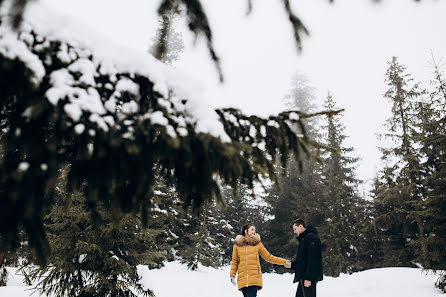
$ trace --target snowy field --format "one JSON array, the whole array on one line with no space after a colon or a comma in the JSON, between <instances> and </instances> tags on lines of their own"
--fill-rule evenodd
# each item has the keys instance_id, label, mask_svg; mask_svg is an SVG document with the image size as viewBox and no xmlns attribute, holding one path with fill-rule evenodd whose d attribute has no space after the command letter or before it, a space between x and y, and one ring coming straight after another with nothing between
<instances>
[{"instance_id":1,"label":"snowy field","mask_svg":"<svg viewBox=\"0 0 446 297\"><path fill-rule=\"evenodd\" d=\"M419 269L409 268L381 268L361 272L350 275L342 275L337 278L326 277L323 281L318 284L318 297L325 297L378 297L444 297L440 290L434 287L434 283L437 277L431 274L426 274ZM142 283L154 290L157 297L175 297L179 296L194 297L223 297L244 296L229 282L229 267L215 269L202 267L199 271L190 271L183 265L173 262L160 269L149 270L145 267L140 267L139 272L143 276ZM292 274L283 275L264 273L264 289L258 292L258 297L295 296L296 284L292 284ZM8 286L0 288L0 297L21 297L28 296L39 297L38 292L32 294L33 290L22 283L22 277L16 274L16 268L10 268Z\"/></svg>"}]
</instances>

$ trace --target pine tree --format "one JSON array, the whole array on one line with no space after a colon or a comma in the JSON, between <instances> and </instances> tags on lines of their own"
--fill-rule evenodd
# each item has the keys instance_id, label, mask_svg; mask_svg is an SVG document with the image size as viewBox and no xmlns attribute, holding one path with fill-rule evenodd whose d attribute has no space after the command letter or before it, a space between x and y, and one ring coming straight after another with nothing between
<instances>
[{"instance_id":1,"label":"pine tree","mask_svg":"<svg viewBox=\"0 0 446 297\"><path fill-rule=\"evenodd\" d=\"M173 185L162 179L158 176L152 201L152 206L149 215L149 228L163 230L156 236L157 246L158 249L167 253L166 257L170 261L178 260L183 263L187 264L190 269L196 270L199 264L206 266L217 267L221 266L225 260L224 251L231 240L230 231L232 227L230 226L225 218L225 212L215 202L202 208L199 213L194 213L189 209L184 207Z\"/></svg>"},{"instance_id":2,"label":"pine tree","mask_svg":"<svg viewBox=\"0 0 446 297\"><path fill-rule=\"evenodd\" d=\"M267 213L263 204L262 206L263 198L257 195L253 200L253 191L242 185L241 185L235 190L229 187L224 187L222 191L225 204L221 209L217 210L221 215L221 224L222 226L226 225L225 231L225 236L221 238L222 245L224 252L224 258L223 263L226 264L230 263L232 256L234 240L236 236L241 234L241 230L244 225L248 223L254 224L258 233L260 234L263 240L265 229L265 217Z\"/></svg>"},{"instance_id":3,"label":"pine tree","mask_svg":"<svg viewBox=\"0 0 446 297\"><path fill-rule=\"evenodd\" d=\"M434 58L434 70L433 91L431 92L428 100L419 104L417 116L419 120L419 131L417 139L421 145L420 151L426 161L423 164L425 176L424 184L426 188L423 199L415 204L416 211L413 212L412 218L420 222L421 235L413 245L416 252L418 262L422 264L425 269L431 269L435 271L439 271L440 276L436 284L443 292L446 292L446 254L445 250L446 242L446 179L446 81L442 72Z\"/></svg>"},{"instance_id":4,"label":"pine tree","mask_svg":"<svg viewBox=\"0 0 446 297\"><path fill-rule=\"evenodd\" d=\"M383 169L379 178L375 184L374 194L375 210L374 218L377 230L381 236L381 245L383 258L382 266L412 266L415 258L414 251L410 243L417 239L420 233L419 224L407 216L414 210L414 202L419 201L423 194L424 188L422 182L422 172L420 156L415 144L414 133L417 129L414 109L416 102L423 94L418 85L413 83L413 79L406 72L406 68L399 63L395 57L389 63L389 67L386 73L386 79L389 89L384 95L392 104L392 115L387 121L388 132L383 136L393 141L394 145L388 148L382 149L382 158L388 165Z\"/></svg>"},{"instance_id":5,"label":"pine tree","mask_svg":"<svg viewBox=\"0 0 446 297\"><path fill-rule=\"evenodd\" d=\"M173 90L160 90L154 78L145 73L112 69L91 51L73 43L43 36L29 27L17 34L2 29L1 34L8 34L12 46L20 48L35 61L31 64L9 55L5 47L0 47L0 136L3 155L0 164L0 193L3 203L0 212L0 250L11 250L19 245L19 234L22 229L30 246L36 250L38 259L43 261L49 250L43 222L48 210L54 202L55 188L60 170L70 164L67 180L69 192L82 190L95 219L100 220L97 204L115 214L114 219L119 219L119 214L130 213L140 216L144 225L148 225L148 214L155 183L154 166L162 167L163 178L171 180L182 203L197 212L204 203L221 202L220 185L235 187L241 183L253 189L255 182L266 176L277 182L274 164L280 152L282 166L293 156L297 164L312 156L309 147L320 148L319 144L308 137L303 120L316 115L295 111L268 117L247 116L232 108L213 110L216 114L216 122L226 140L214 134L201 131L197 122L199 116L189 113L188 98L179 98ZM90 94L95 94L98 109L78 104L84 99L89 102ZM52 78L66 77L63 88L67 93L57 97L60 81ZM298 132L290 126L299 126ZM92 72L83 72L88 67Z\"/></svg>"},{"instance_id":6,"label":"pine tree","mask_svg":"<svg viewBox=\"0 0 446 297\"><path fill-rule=\"evenodd\" d=\"M285 175L280 177L280 190L275 187L270 190L268 195L265 199L269 207L268 211L269 219L266 223L265 244L271 253L286 258L291 259L296 256L297 245L297 241L293 232L292 227L294 219L299 218L304 218L306 222L311 223L318 227L323 220L323 209L320 198L322 195L321 189L322 184L318 174L320 169L316 163L304 162L304 171L302 175L297 164L293 162L287 166ZM265 270L269 270L273 269L279 272L286 271L282 267L278 267L264 263Z\"/></svg>"},{"instance_id":7,"label":"pine tree","mask_svg":"<svg viewBox=\"0 0 446 297\"><path fill-rule=\"evenodd\" d=\"M383 251L380 246L381 243L377 233L376 225L373 225L374 207L373 201L367 200L363 198L358 205L359 210L358 211L360 215L356 225L357 237L355 241L355 246L357 249L356 259L352 271L361 271L379 267L382 265ZM361 197L365 197L365 193L364 195Z\"/></svg>"},{"instance_id":8,"label":"pine tree","mask_svg":"<svg viewBox=\"0 0 446 297\"><path fill-rule=\"evenodd\" d=\"M222 258L223 250L220 244L215 237L216 233L210 231L223 226L219 226L218 222L215 218L211 206L204 206L201 213L198 217L193 216L189 222L188 228L191 232L184 233L182 238L183 248L178 251L178 256L180 257L180 261L187 264L189 269L194 270L198 269L198 264L200 263L205 266L220 267L222 264L223 256Z\"/></svg>"},{"instance_id":9,"label":"pine tree","mask_svg":"<svg viewBox=\"0 0 446 297\"><path fill-rule=\"evenodd\" d=\"M350 273L361 268L357 260L360 229L366 215L364 209L365 202L359 197L358 190L358 186L361 182L356 177L356 166L358 158L352 156L354 148L345 146L345 140L347 137L344 132L345 128L341 121L340 116L329 116L325 128L324 140L326 145L335 150L334 152L327 152L321 157L324 159L322 173L323 181L322 202L325 219L320 229L320 237L325 246L323 257L324 257L324 272L328 275L337 276L341 273ZM337 103L329 93L324 104L325 109L334 109Z\"/></svg>"},{"instance_id":10,"label":"pine tree","mask_svg":"<svg viewBox=\"0 0 446 297\"><path fill-rule=\"evenodd\" d=\"M137 273L137 264L155 266L155 263L163 261L163 256L156 247L155 237L159 231L144 228L139 217L131 215L123 215L117 220L110 215L99 205L97 209L101 212L102 221L94 221L88 210L87 201L82 192L68 193L62 181L58 188L58 199L46 218L46 226L52 251L49 257L47 265L24 267L29 281L38 281L36 288L42 293L60 296L93 296L97 297L114 296L154 296L152 291L145 289L139 282L140 278Z\"/></svg>"},{"instance_id":11,"label":"pine tree","mask_svg":"<svg viewBox=\"0 0 446 297\"><path fill-rule=\"evenodd\" d=\"M291 160L286 167L276 164L276 169L280 177L278 186L272 186L268 194L265 199L268 206L267 211L269 218L266 223L264 240L271 253L290 259L296 256L297 242L292 231L292 225L295 218L303 218L317 226L324 220L323 211L324 207L321 203L322 192L321 165L315 162L309 162L305 161L299 164ZM292 77L290 90L284 99L290 111L300 110L306 113L312 113L316 108L314 90L306 78L301 74L297 73ZM309 128L307 133L315 139L319 139L318 128L318 122L312 118L311 123L307 122ZM274 269L280 272L285 272L284 268L271 265L267 263L262 263L262 269L267 271ZM315 155L320 154L315 151Z\"/></svg>"}]
</instances>

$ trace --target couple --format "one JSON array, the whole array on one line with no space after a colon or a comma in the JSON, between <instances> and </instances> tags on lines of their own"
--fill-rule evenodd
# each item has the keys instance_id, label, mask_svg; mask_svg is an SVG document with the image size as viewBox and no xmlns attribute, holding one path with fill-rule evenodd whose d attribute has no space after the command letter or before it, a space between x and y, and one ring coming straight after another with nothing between
<instances>
[{"instance_id":1,"label":"couple","mask_svg":"<svg viewBox=\"0 0 446 297\"><path fill-rule=\"evenodd\" d=\"M283 265L287 268L291 268L295 273L294 282L299 282L296 294L296 297L316 297L316 286L317 282L323 279L321 247L321 243L316 230L312 225L306 226L304 220L298 219L293 223L293 231L298 237L299 244L296 258L293 262L271 255L262 244L253 224L246 224L242 229L242 234L236 237L233 249L232 260L230 275L231 282L236 286L235 276L238 271L237 283L238 289L242 291L244 297L257 297L257 291L261 289L263 285L259 259L259 255L266 261L274 264Z\"/></svg>"}]
</instances>

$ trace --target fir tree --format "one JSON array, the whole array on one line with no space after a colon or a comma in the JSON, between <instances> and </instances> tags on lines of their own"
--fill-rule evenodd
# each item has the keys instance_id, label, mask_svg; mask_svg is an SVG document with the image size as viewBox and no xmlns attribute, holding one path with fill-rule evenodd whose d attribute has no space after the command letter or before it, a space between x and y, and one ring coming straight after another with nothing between
<instances>
[{"instance_id":1,"label":"fir tree","mask_svg":"<svg viewBox=\"0 0 446 297\"><path fill-rule=\"evenodd\" d=\"M36 288L42 293L60 296L153 296L153 292L144 288L139 282L140 278L137 273L137 264L153 266L164 259L158 250L154 239L158 231L144 228L139 217L131 215L122 215L118 220L110 218L115 214L107 214L99 204L97 209L101 212L102 218L101 222L94 221L86 205L88 203L81 192L68 193L62 182L59 187L58 199L46 218L49 240L52 252L48 258L48 265L30 266L24 268L30 281L38 281ZM94 229L93 224L99 225Z\"/></svg>"},{"instance_id":2,"label":"fir tree","mask_svg":"<svg viewBox=\"0 0 446 297\"><path fill-rule=\"evenodd\" d=\"M320 237L325 247L323 256L324 258L324 272L328 275L337 276L341 273L350 273L361 268L357 262L358 248L358 239L360 227L363 222L365 215L364 208L365 202L359 197L358 190L358 186L360 182L356 177L356 166L358 158L351 156L354 150L352 147L345 146L345 140L347 137L344 132L345 126L341 123L340 116L330 116L327 120L327 124L325 128L324 140L326 145L335 150L334 152L327 152L321 157L324 159L322 173L323 180L322 203L325 218L320 229ZM335 107L336 103L329 93L324 103L326 108L330 109Z\"/></svg>"},{"instance_id":3,"label":"fir tree","mask_svg":"<svg viewBox=\"0 0 446 297\"><path fill-rule=\"evenodd\" d=\"M307 222L319 227L319 223L323 221L323 209L320 198L322 195L321 189L322 184L318 174L320 169L316 163L304 162L304 171L302 175L297 164L293 162L288 165L284 176L280 177L280 190L273 186L268 195L265 199L268 204L268 210L269 220L266 222L265 243L271 253L286 258L290 259L296 256L297 242L292 229L293 220L297 218L304 218ZM286 271L281 267L276 267L265 262L263 271L274 269L280 272Z\"/></svg>"},{"instance_id":4,"label":"fir tree","mask_svg":"<svg viewBox=\"0 0 446 297\"><path fill-rule=\"evenodd\" d=\"M87 49L50 37L44 37L28 28L11 41L32 56L44 75L38 80L36 72L23 61L0 53L0 64L9 66L0 68L0 137L4 154L0 163L0 193L3 203L0 215L1 249L9 250L18 246L19 229L23 231L28 242L37 252L38 259L43 260L49 251L43 221L47 211L54 202L55 188L59 171L70 163L70 169L67 179L69 192L83 188L83 192L95 219L100 221L99 211L95 209L97 205L116 213L115 219L119 219L119 212L139 214L144 225L148 225L148 214L155 183L154 166L163 167L163 177L173 182L182 204L197 212L204 202L221 201L220 184L235 187L241 183L253 189L254 182L268 176L277 182L274 162L279 154L284 167L291 155L298 163L312 155L308 147L320 147L308 137L303 120L317 114L306 114L300 111L286 112L266 118L247 116L232 108L214 110L227 136L227 141L213 134L201 132L193 115L188 113L187 105L188 99L179 99L171 89L170 95L157 89L154 81L145 74L112 71ZM68 79L67 95L51 100L47 97L58 83L50 78L62 74ZM101 112L77 105L79 94L89 94L96 93ZM81 65L90 65L93 72L87 85L84 80ZM162 116L168 123L158 123L154 119ZM299 126L298 131L293 131L290 126ZM74 107L79 113L69 113Z\"/></svg>"},{"instance_id":5,"label":"fir tree","mask_svg":"<svg viewBox=\"0 0 446 297\"><path fill-rule=\"evenodd\" d=\"M231 262L232 256L234 240L236 236L241 234L241 230L244 225L248 223L254 224L258 233L263 237L265 229L265 216L267 212L262 205L262 197L255 197L253 200L253 192L243 185L241 185L235 190L229 187L224 187L222 193L225 203L224 207L218 211L221 215L221 225L227 227L222 229L225 233L225 237L221 238L224 255L223 263L227 264Z\"/></svg>"},{"instance_id":6,"label":"fir tree","mask_svg":"<svg viewBox=\"0 0 446 297\"><path fill-rule=\"evenodd\" d=\"M322 194L321 165L315 162L309 162L305 161L299 164L291 160L285 168L279 164L276 165L276 169L280 175L278 186L272 186L268 194L265 198L268 207L266 211L269 217L266 223L266 230L264 238L265 244L270 250L270 252L288 258L294 257L297 249L297 243L292 231L292 226L293 220L299 217L317 225L324 220L323 211L324 207L321 203ZM311 87L307 79L302 74L296 73L291 80L291 87L284 99L287 106L290 110L302 110L303 112L310 113L316 109L315 102L314 88ZM315 119L311 119L311 123L306 122L309 128L307 132L312 138L319 139L318 128L318 123ZM281 267L276 267L268 263L262 263L262 269L266 271L274 269L280 272L286 271ZM316 157L319 153L315 152Z\"/></svg>"},{"instance_id":7,"label":"fir tree","mask_svg":"<svg viewBox=\"0 0 446 297\"><path fill-rule=\"evenodd\" d=\"M423 157L426 161L423 164L425 175L424 184L426 188L423 198L415 204L415 210L411 217L419 222L421 234L417 241L413 243L417 256L416 260L423 265L424 269L431 269L435 271L439 271L440 276L436 284L443 292L446 292L446 254L445 250L446 242L446 231L444 227L446 224L446 164L446 82L444 75L434 58L434 70L433 91L431 92L428 100L419 104L417 116L419 124L419 131L417 139L421 145L420 151Z\"/></svg>"},{"instance_id":8,"label":"fir tree","mask_svg":"<svg viewBox=\"0 0 446 297\"><path fill-rule=\"evenodd\" d=\"M416 102L423 93L407 72L405 67L398 63L395 57L389 63L389 67L386 73L386 79L389 89L384 95L392 104L392 111L391 116L387 121L388 132L383 136L393 141L394 145L388 148L382 148L382 158L388 165L382 170L381 175L375 184L374 194L375 210L374 218L377 230L381 236L382 260L383 266L413 266L413 261L415 257L413 248L409 245L412 241L417 239L420 233L418 223L408 217L413 208L414 202L419 201L423 194L421 159L415 144L414 133L417 129L414 109Z\"/></svg>"},{"instance_id":9,"label":"fir tree","mask_svg":"<svg viewBox=\"0 0 446 297\"><path fill-rule=\"evenodd\" d=\"M180 261L187 264L189 269L194 270L198 269L198 264L200 263L205 266L220 267L222 263L222 256L223 252L220 244L215 237L216 233L211 234L211 230L219 229L219 223L215 218L210 206L204 206L199 217L193 217L189 222L188 228L191 232L184 233L181 239L183 243L184 248L178 251L178 256L180 257Z\"/></svg>"},{"instance_id":10,"label":"fir tree","mask_svg":"<svg viewBox=\"0 0 446 297\"><path fill-rule=\"evenodd\" d=\"M158 249L166 252L168 261L178 260L187 264L189 268L193 270L197 269L199 263L205 266L220 267L224 261L224 250L231 239L230 233L231 227L225 218L224 211L215 202L202 208L199 214L194 213L189 209L184 207L179 198L173 185L158 177L156 183L152 205L149 215L149 228L163 230L157 235Z\"/></svg>"}]
</instances>

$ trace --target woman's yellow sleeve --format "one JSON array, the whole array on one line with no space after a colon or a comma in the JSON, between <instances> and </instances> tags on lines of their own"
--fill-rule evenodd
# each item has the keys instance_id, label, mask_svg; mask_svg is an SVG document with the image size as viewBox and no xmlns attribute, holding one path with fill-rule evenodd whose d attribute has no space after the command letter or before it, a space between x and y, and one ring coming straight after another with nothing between
<instances>
[{"instance_id":1,"label":"woman's yellow sleeve","mask_svg":"<svg viewBox=\"0 0 446 297\"><path fill-rule=\"evenodd\" d=\"M286 262L286 260L282 258L271 255L267 250L262 243L259 243L259 253L262 258L266 261L270 263L281 265L284 265Z\"/></svg>"},{"instance_id":2,"label":"woman's yellow sleeve","mask_svg":"<svg viewBox=\"0 0 446 297\"><path fill-rule=\"evenodd\" d=\"M238 265L238 255L236 246L235 243L233 247L232 260L230 274L230 276L235 276L237 271Z\"/></svg>"}]
</instances>

